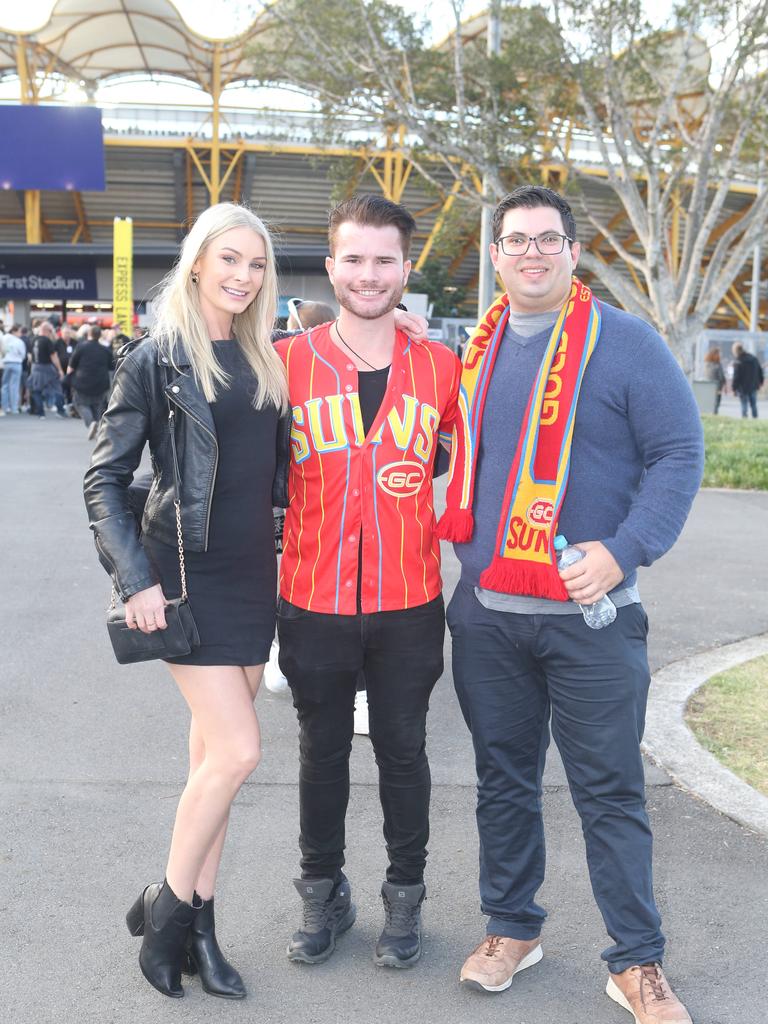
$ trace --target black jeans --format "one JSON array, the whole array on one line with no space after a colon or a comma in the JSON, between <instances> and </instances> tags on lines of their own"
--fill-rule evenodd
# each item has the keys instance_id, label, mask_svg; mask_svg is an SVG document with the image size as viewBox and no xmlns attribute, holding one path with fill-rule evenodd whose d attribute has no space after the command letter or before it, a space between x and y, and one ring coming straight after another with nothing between
<instances>
[{"instance_id":1,"label":"black jeans","mask_svg":"<svg viewBox=\"0 0 768 1024\"><path fill-rule=\"evenodd\" d=\"M90 427L93 422L98 422L106 409L109 392L105 391L99 394L93 395L84 394L75 389L73 393L74 404L86 428Z\"/></svg>"},{"instance_id":2,"label":"black jeans","mask_svg":"<svg viewBox=\"0 0 768 1024\"><path fill-rule=\"evenodd\" d=\"M344 862L345 818L349 795L349 757L352 745L354 700L359 672L363 669L367 686L370 735L379 771L379 787L389 865L386 876L392 883L413 884L422 881L427 852L431 782L425 747L426 722L430 693L443 670L444 608L441 596L428 603L408 610L351 615L312 613L280 599L278 607L279 662L291 688L300 726L300 827L301 869L303 878L336 878Z\"/></svg>"}]
</instances>

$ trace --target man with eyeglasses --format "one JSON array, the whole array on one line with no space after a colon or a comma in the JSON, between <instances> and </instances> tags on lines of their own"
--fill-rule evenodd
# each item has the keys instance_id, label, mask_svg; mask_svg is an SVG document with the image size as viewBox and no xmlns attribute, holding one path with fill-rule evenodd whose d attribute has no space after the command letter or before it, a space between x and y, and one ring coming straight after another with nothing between
<instances>
[{"instance_id":1,"label":"man with eyeglasses","mask_svg":"<svg viewBox=\"0 0 768 1024\"><path fill-rule=\"evenodd\" d=\"M534 901L544 876L544 844L541 805L542 779L550 722L581 820L593 892L613 945L602 954L610 972L606 992L641 1024L691 1024L688 1012L672 992L660 967L665 943L652 888L651 835L645 804L641 742L649 680L646 646L647 621L636 586L636 567L650 564L670 549L682 528L702 477L703 449L699 416L687 381L660 335L640 319L596 299L574 275L580 252L572 210L560 196L547 188L524 186L504 198L495 212L490 256L505 288L467 344L446 511L437 528L440 537L454 541L463 572L446 614L453 641L453 672L458 698L473 739L478 777L477 821L479 833L481 910L489 917L486 937L463 965L462 985L497 993L509 987L516 973L539 962L545 911ZM617 608L616 620L601 630L588 628L579 606L595 603L608 592ZM558 573L553 546L556 533L584 551L582 560Z\"/></svg>"}]
</instances>

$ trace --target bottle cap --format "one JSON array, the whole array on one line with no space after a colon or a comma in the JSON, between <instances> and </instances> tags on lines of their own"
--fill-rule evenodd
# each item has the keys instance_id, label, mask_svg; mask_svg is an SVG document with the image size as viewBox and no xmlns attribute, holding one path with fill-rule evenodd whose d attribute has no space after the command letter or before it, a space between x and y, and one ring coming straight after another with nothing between
<instances>
[{"instance_id":1,"label":"bottle cap","mask_svg":"<svg viewBox=\"0 0 768 1024\"><path fill-rule=\"evenodd\" d=\"M564 535L560 534L555 537L554 542L554 547L556 551L560 551L564 549L568 546L568 542Z\"/></svg>"}]
</instances>

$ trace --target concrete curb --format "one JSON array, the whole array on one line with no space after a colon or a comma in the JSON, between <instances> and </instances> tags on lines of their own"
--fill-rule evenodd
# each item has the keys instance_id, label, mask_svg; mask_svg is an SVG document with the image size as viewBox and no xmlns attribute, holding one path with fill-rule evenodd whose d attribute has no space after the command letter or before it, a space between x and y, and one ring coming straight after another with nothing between
<instances>
[{"instance_id":1,"label":"concrete curb","mask_svg":"<svg viewBox=\"0 0 768 1024\"><path fill-rule=\"evenodd\" d=\"M711 754L702 748L686 725L683 717L686 704L691 695L713 675L764 654L768 654L768 633L712 650L668 665L653 676L648 705L643 749L682 786L737 822L768 837L768 798L759 793L724 766Z\"/></svg>"}]
</instances>

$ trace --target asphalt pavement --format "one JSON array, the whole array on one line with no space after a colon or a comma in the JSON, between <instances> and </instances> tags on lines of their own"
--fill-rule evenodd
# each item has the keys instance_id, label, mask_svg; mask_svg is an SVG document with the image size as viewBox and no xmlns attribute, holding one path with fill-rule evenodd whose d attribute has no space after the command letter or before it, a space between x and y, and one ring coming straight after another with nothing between
<instances>
[{"instance_id":1,"label":"asphalt pavement","mask_svg":"<svg viewBox=\"0 0 768 1024\"><path fill-rule=\"evenodd\" d=\"M385 864L375 771L369 740L355 738L347 870L358 907L358 920L327 964L311 968L286 962L285 945L300 916L292 881L297 861L297 730L291 702L263 691L257 701L264 736L264 761L236 800L216 904L220 942L245 979L250 997L240 1004L213 999L190 981L184 1001L165 1000L142 980L137 967L138 941L130 937L122 918L143 884L161 877L175 805L185 777L187 712L165 669L159 663L121 668L114 663L104 627L109 581L98 564L82 503L81 480L90 449L81 422L20 416L0 418L0 631L3 653L0 686L0 942L0 1014L11 1024L120 1024L169 1021L327 1024L418 1020L428 1024L620 1024L630 1016L603 994L607 974L598 954L609 944L590 892L579 825L557 757L552 751L544 782L549 868L539 899L550 914L543 937L544 960L497 997L459 990L460 964L485 933L478 903L473 767L469 737L458 710L448 667L433 696L428 738L434 788L423 960L410 972L376 969L370 956L383 919L378 894ZM675 786L661 769L648 764L648 801L655 837L655 880L668 945L665 968L697 1024L764 1024L768 904L768 842ZM709 491L701 493L675 550L640 577L641 591L651 620L650 657L653 669L767 631L768 494ZM458 569L450 548L444 547L446 590L451 591Z\"/></svg>"}]
</instances>

